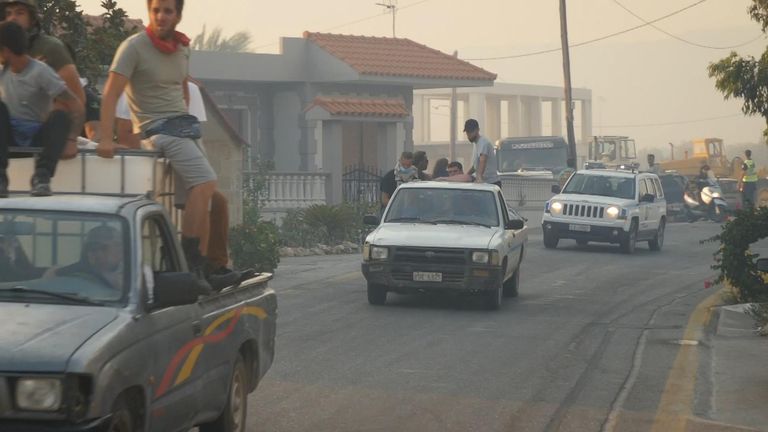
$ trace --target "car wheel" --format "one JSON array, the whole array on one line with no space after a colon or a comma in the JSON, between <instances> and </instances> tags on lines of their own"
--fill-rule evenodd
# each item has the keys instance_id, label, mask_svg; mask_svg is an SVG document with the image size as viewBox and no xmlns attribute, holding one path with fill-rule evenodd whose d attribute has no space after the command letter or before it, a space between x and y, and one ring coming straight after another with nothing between
<instances>
[{"instance_id":1,"label":"car wheel","mask_svg":"<svg viewBox=\"0 0 768 432\"><path fill-rule=\"evenodd\" d=\"M113 407L111 420L108 428L108 432L134 432L134 417L127 401L124 397L120 397L115 403Z\"/></svg>"},{"instance_id":2,"label":"car wheel","mask_svg":"<svg viewBox=\"0 0 768 432\"><path fill-rule=\"evenodd\" d=\"M543 237L543 240L545 248L550 249L556 249L559 242L559 238L555 235L551 234L547 234L545 233Z\"/></svg>"},{"instance_id":3,"label":"car wheel","mask_svg":"<svg viewBox=\"0 0 768 432\"><path fill-rule=\"evenodd\" d=\"M633 221L631 224L629 234L628 232L627 238L620 243L620 247L623 253L628 254L633 254L635 251L637 239L637 235L638 229L637 221Z\"/></svg>"},{"instance_id":4,"label":"car wheel","mask_svg":"<svg viewBox=\"0 0 768 432\"><path fill-rule=\"evenodd\" d=\"M386 303L387 293L386 287L382 285L378 284L368 283L367 290L368 300L369 304L374 305L383 305Z\"/></svg>"},{"instance_id":5,"label":"car wheel","mask_svg":"<svg viewBox=\"0 0 768 432\"><path fill-rule=\"evenodd\" d=\"M503 299L504 291L503 287L503 283L499 282L497 287L493 289L486 292L486 308L489 310L498 310L501 306Z\"/></svg>"},{"instance_id":6,"label":"car wheel","mask_svg":"<svg viewBox=\"0 0 768 432\"><path fill-rule=\"evenodd\" d=\"M588 245L589 241L581 239L577 240L576 241L577 245L582 247Z\"/></svg>"},{"instance_id":7,"label":"car wheel","mask_svg":"<svg viewBox=\"0 0 768 432\"><path fill-rule=\"evenodd\" d=\"M519 293L520 275L520 268L518 267L513 274L508 280L504 282L503 287L503 296L509 298L517 297Z\"/></svg>"},{"instance_id":8,"label":"car wheel","mask_svg":"<svg viewBox=\"0 0 768 432\"><path fill-rule=\"evenodd\" d=\"M649 248L653 251L660 251L663 247L665 232L665 222L663 219L660 223L658 231L655 238L649 241Z\"/></svg>"},{"instance_id":9,"label":"car wheel","mask_svg":"<svg viewBox=\"0 0 768 432\"><path fill-rule=\"evenodd\" d=\"M223 412L217 419L210 423L200 425L200 432L246 432L246 427L248 384L249 379L242 355L238 355L233 370L231 377L229 396Z\"/></svg>"}]
</instances>

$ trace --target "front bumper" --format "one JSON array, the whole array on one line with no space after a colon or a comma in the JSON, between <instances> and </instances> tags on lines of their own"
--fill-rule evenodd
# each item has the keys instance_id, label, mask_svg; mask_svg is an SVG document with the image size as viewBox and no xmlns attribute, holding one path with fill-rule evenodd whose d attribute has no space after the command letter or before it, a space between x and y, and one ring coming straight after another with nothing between
<instances>
[{"instance_id":1,"label":"front bumper","mask_svg":"<svg viewBox=\"0 0 768 432\"><path fill-rule=\"evenodd\" d=\"M19 432L107 432L110 426L111 416L101 418L76 424L61 422L38 421L22 420L0 420L0 431Z\"/></svg>"},{"instance_id":2,"label":"front bumper","mask_svg":"<svg viewBox=\"0 0 768 432\"><path fill-rule=\"evenodd\" d=\"M386 286L387 290L404 294L420 292L438 292L471 293L495 289L501 286L502 270L499 266L482 265L460 266L452 265L395 263L388 261L362 263L362 273L369 283ZM422 282L413 280L414 272L442 273L442 282Z\"/></svg>"},{"instance_id":3,"label":"front bumper","mask_svg":"<svg viewBox=\"0 0 768 432\"><path fill-rule=\"evenodd\" d=\"M568 239L617 244L628 239L629 233L620 226L610 226L594 225L582 222L577 222L569 223L544 220L542 224L544 235L554 236L559 239ZM589 232L577 231L571 229L571 225L585 226L589 226Z\"/></svg>"}]
</instances>

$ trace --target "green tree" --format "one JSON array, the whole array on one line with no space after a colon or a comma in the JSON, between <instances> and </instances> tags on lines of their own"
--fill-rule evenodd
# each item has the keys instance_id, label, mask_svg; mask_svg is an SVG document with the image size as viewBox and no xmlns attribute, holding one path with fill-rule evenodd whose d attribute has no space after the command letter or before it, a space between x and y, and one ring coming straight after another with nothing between
<instances>
[{"instance_id":1,"label":"green tree","mask_svg":"<svg viewBox=\"0 0 768 432\"><path fill-rule=\"evenodd\" d=\"M212 30L209 35L205 26L201 33L194 37L191 45L193 50L208 51L239 52L246 52L250 50L250 46L252 42L252 37L250 33L242 31L236 33L228 37L223 37L221 28L217 27Z\"/></svg>"},{"instance_id":2,"label":"green tree","mask_svg":"<svg viewBox=\"0 0 768 432\"><path fill-rule=\"evenodd\" d=\"M768 122L768 49L758 58L751 56L742 57L737 52L731 52L729 56L715 63L710 64L708 68L709 76L716 79L716 88L724 94L725 99L738 98L743 100L742 112L747 115L760 115ZM768 28L768 0L752 0L752 4L748 9L749 16L760 25L764 34ZM768 126L763 132L764 136L768 137Z\"/></svg>"},{"instance_id":3,"label":"green tree","mask_svg":"<svg viewBox=\"0 0 768 432\"><path fill-rule=\"evenodd\" d=\"M101 5L105 12L101 16L103 25L91 26L85 18L76 1L72 0L38 0L41 19L41 27L44 32L57 36L72 49L79 72L93 82L104 76L106 68L111 62L113 54L121 42L137 29L133 28L126 28L127 13L119 7L116 0L102 0Z\"/></svg>"}]
</instances>

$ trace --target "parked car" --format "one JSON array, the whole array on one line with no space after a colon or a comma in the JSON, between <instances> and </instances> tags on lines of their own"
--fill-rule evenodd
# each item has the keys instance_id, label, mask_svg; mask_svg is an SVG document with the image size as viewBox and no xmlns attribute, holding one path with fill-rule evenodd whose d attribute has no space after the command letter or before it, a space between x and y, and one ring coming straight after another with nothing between
<instances>
[{"instance_id":1,"label":"parked car","mask_svg":"<svg viewBox=\"0 0 768 432\"><path fill-rule=\"evenodd\" d=\"M248 397L269 369L274 359L277 303L275 292L267 286L271 274L256 275L220 292L200 297L194 277L189 271L164 207L144 197L112 197L60 195L48 198L19 197L0 200L0 326L4 330L0 336L0 431L137 431L154 432L187 431L198 424L203 431L244 432Z\"/></svg>"},{"instance_id":2,"label":"parked car","mask_svg":"<svg viewBox=\"0 0 768 432\"><path fill-rule=\"evenodd\" d=\"M542 221L544 246L551 249L556 248L561 239L574 239L580 245L585 245L589 242L599 242L619 244L622 251L629 254L634 253L637 241L647 241L651 250L658 251L662 249L667 218L667 211L664 191L657 175L650 173L639 173L632 171L597 169L580 171L572 175L562 190L557 186L553 186L553 193L558 194L547 202Z\"/></svg>"},{"instance_id":3,"label":"parked car","mask_svg":"<svg viewBox=\"0 0 768 432\"><path fill-rule=\"evenodd\" d=\"M417 182L404 184L398 188L380 220L374 216L366 216L365 223L379 226L366 238L363 253L362 271L367 281L368 301L374 305L384 305L389 291L405 294L429 291L457 293L470 293L484 295L489 309L499 309L504 296L513 297L518 295L521 265L527 240L527 230L524 219L508 208L498 186L473 183Z\"/></svg>"}]
</instances>

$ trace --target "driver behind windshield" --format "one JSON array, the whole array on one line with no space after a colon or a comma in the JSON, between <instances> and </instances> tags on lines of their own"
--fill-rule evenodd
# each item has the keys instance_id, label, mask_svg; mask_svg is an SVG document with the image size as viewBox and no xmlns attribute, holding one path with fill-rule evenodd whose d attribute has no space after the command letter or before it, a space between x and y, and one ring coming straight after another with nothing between
<instances>
[{"instance_id":1,"label":"driver behind windshield","mask_svg":"<svg viewBox=\"0 0 768 432\"><path fill-rule=\"evenodd\" d=\"M54 271L54 275L58 276L81 277L94 280L119 290L123 289L123 246L120 231L114 227L103 225L91 229L87 235L81 253L81 257L79 261L71 265L60 268Z\"/></svg>"}]
</instances>

